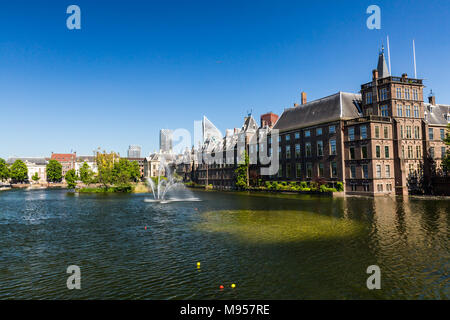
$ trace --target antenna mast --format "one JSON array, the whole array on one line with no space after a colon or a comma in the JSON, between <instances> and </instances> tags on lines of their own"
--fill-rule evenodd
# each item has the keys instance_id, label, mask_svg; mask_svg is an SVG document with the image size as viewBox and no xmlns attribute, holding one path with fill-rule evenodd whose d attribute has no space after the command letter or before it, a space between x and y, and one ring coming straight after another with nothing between
<instances>
[{"instance_id":1,"label":"antenna mast","mask_svg":"<svg viewBox=\"0 0 450 320\"><path fill-rule=\"evenodd\" d=\"M414 63L414 67L415 79L417 79L416 61L415 45L415 41L413 38L413 51Z\"/></svg>"},{"instance_id":2,"label":"antenna mast","mask_svg":"<svg viewBox=\"0 0 450 320\"><path fill-rule=\"evenodd\" d=\"M391 75L392 77L391 62L390 51L389 40L389 36L387 36L387 42L388 58L389 68L389 72Z\"/></svg>"}]
</instances>

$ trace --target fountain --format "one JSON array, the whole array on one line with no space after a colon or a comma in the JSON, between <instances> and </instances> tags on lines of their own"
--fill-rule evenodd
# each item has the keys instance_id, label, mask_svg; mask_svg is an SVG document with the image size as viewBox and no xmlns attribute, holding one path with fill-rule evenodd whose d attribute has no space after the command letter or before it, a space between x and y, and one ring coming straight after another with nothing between
<instances>
[{"instance_id":1,"label":"fountain","mask_svg":"<svg viewBox=\"0 0 450 320\"><path fill-rule=\"evenodd\" d=\"M158 171L158 175L156 183L152 178L147 178L147 184L153 195L153 199L145 199L146 202L153 202L166 203L178 201L200 201L200 199L194 197L191 191L186 188L182 182L177 181L172 174L169 167L164 158L165 157L161 157L159 166ZM174 197L166 198L166 197L170 191L178 191L177 194L178 197ZM163 174L162 169L164 169L165 177L161 174Z\"/></svg>"}]
</instances>

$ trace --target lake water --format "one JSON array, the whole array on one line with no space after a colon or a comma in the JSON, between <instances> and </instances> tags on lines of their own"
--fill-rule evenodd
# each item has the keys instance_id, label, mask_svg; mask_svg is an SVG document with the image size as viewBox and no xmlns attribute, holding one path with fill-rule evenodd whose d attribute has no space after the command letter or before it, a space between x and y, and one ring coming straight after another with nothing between
<instances>
[{"instance_id":1,"label":"lake water","mask_svg":"<svg viewBox=\"0 0 450 320\"><path fill-rule=\"evenodd\" d=\"M0 299L306 299L448 299L450 295L449 267L450 263L450 200L440 199L347 197L334 199L329 197L265 194L246 194L193 191L202 202L175 202L164 204L145 202L149 194L74 195L64 190L20 191L0 192ZM366 268L377 264L381 270L381 290L368 290ZM81 270L81 290L67 290L68 265L78 265ZM229 288L233 282L237 288Z\"/></svg>"}]
</instances>

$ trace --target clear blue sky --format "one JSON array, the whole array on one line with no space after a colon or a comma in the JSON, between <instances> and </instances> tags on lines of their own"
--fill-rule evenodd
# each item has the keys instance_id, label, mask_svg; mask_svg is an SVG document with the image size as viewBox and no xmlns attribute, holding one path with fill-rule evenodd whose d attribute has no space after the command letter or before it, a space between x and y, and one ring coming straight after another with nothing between
<instances>
[{"instance_id":1,"label":"clear blue sky","mask_svg":"<svg viewBox=\"0 0 450 320\"><path fill-rule=\"evenodd\" d=\"M426 94L431 88L436 94L437 102L450 104L450 1L212 1L74 1L3 1L0 5L0 157L19 156L49 156L51 152L68 152L72 149L81 154L91 154L98 146L125 154L129 144L141 144L145 155L158 148L158 133L160 128L185 128L193 131L193 122L205 115L222 130L241 126L247 110L251 109L258 120L260 114L270 111L280 114L287 107L300 100L300 91L307 91L309 101L340 91L357 92L361 84L370 81L381 44L389 34L393 75L401 75L404 71L413 76L412 39L416 40L418 77L425 78ZM381 30L366 29L366 8L372 4L380 5L382 15ZM66 7L75 3L81 7L81 30L67 30L66 25Z\"/></svg>"}]
</instances>

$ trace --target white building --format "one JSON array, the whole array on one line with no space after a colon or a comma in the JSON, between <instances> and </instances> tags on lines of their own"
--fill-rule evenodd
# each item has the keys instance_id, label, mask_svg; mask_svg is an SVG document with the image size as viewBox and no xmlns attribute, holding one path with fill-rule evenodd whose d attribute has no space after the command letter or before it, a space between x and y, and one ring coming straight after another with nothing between
<instances>
[{"instance_id":1,"label":"white building","mask_svg":"<svg viewBox=\"0 0 450 320\"><path fill-rule=\"evenodd\" d=\"M97 162L96 164L95 157L93 156L77 156L76 162L75 165L75 169L79 175L79 171L85 162L89 165L90 169L95 173L99 172L98 171Z\"/></svg>"},{"instance_id":2,"label":"white building","mask_svg":"<svg viewBox=\"0 0 450 320\"><path fill-rule=\"evenodd\" d=\"M46 168L48 161L44 158L35 158L29 157L31 158L9 158L7 162L8 165L12 165L16 160L20 160L24 162L27 167L28 171L28 179L30 183L35 183L32 179L32 177L37 173L39 179L36 183L44 183L47 181Z\"/></svg>"}]
</instances>

